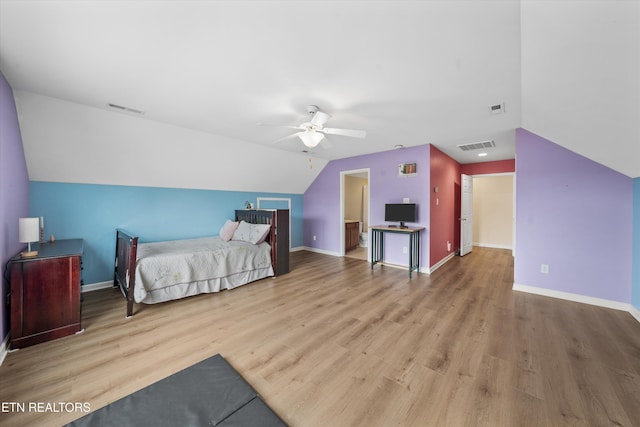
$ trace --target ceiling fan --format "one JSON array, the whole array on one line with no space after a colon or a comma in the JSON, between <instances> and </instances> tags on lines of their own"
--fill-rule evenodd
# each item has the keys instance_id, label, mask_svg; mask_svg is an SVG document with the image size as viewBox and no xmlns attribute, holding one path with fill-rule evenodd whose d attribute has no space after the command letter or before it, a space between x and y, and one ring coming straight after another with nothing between
<instances>
[{"instance_id":1,"label":"ceiling fan","mask_svg":"<svg viewBox=\"0 0 640 427\"><path fill-rule=\"evenodd\" d=\"M310 116L310 120L297 126L286 126L287 128L298 129L299 131L282 139L275 141L276 143L295 136L298 136L307 147L312 148L316 147L320 143L326 143L325 135L335 135L362 138L366 138L366 131L349 129L329 128L324 126L331 117L330 115L324 112L320 111L318 106L310 105L307 108L307 112Z\"/></svg>"}]
</instances>

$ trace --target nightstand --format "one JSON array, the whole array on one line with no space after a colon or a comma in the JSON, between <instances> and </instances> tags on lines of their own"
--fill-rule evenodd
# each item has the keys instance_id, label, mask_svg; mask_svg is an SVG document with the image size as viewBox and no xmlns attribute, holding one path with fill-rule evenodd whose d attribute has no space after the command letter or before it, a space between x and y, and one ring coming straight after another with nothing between
<instances>
[{"instance_id":1,"label":"nightstand","mask_svg":"<svg viewBox=\"0 0 640 427\"><path fill-rule=\"evenodd\" d=\"M11 294L10 299L11 324L10 348L14 349L28 346L73 334L81 331L81 301L80 297L81 275L81 261L83 253L83 239L70 239L68 240L59 240L54 243L41 243L32 245L32 250L38 251L38 255L30 258L23 258L19 255L11 259L9 264Z\"/></svg>"}]
</instances>

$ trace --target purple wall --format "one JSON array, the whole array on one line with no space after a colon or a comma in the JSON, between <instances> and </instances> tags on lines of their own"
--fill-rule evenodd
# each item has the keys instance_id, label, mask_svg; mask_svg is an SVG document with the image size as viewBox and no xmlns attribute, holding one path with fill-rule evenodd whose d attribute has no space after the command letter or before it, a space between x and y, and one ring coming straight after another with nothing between
<instances>
[{"instance_id":1,"label":"purple wall","mask_svg":"<svg viewBox=\"0 0 640 427\"><path fill-rule=\"evenodd\" d=\"M4 77L0 72L0 260L4 269L7 261L22 249L23 245L18 242L18 217L28 216L28 194L29 182L15 104L12 90ZM0 341L4 339L8 332L8 314L6 300L6 296L8 292L8 284L3 279L0 297Z\"/></svg>"},{"instance_id":2,"label":"purple wall","mask_svg":"<svg viewBox=\"0 0 640 427\"><path fill-rule=\"evenodd\" d=\"M304 238L304 246L333 253L340 253L340 234L340 198L341 172L370 168L370 225L384 224L384 203L402 203L404 197L408 197L412 203L418 203L418 221L420 226L429 227L429 166L430 162L429 145L413 147L330 161L304 194L303 202L304 208L303 220ZM400 235L387 235L385 239L385 261L403 265L408 265L408 255L402 253L402 246L408 246L408 237ZM422 232L421 260L421 268L428 268L429 252L428 229ZM398 165L406 162L417 162L417 176L398 177Z\"/></svg>"},{"instance_id":3,"label":"purple wall","mask_svg":"<svg viewBox=\"0 0 640 427\"><path fill-rule=\"evenodd\" d=\"M516 136L516 225L515 283L625 303L631 303L632 215L632 179L525 130L517 129ZM541 274L541 264L549 264L549 274Z\"/></svg>"}]
</instances>

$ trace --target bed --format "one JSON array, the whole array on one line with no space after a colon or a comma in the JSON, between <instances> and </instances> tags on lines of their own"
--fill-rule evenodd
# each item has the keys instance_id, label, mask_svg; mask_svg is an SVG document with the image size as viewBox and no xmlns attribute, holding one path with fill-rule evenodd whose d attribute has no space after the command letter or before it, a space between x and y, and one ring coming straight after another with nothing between
<instances>
[{"instance_id":1,"label":"bed","mask_svg":"<svg viewBox=\"0 0 640 427\"><path fill-rule=\"evenodd\" d=\"M237 210L235 219L240 225L239 229L250 230L260 234L260 239L227 240L219 236L161 242L141 243L138 236L121 229L116 229L116 249L114 271L114 286L119 287L127 301L127 317L132 317L134 303L154 304L200 294L232 289L254 281L288 272L288 249L289 243L288 210Z\"/></svg>"}]
</instances>

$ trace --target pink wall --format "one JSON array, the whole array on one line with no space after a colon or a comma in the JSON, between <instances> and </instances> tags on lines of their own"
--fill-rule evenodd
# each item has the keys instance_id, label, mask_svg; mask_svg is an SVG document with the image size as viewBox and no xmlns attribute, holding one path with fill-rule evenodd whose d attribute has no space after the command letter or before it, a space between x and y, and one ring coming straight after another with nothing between
<instances>
[{"instance_id":1,"label":"pink wall","mask_svg":"<svg viewBox=\"0 0 640 427\"><path fill-rule=\"evenodd\" d=\"M432 266L459 248L460 237L459 230L460 203L461 165L431 144L430 149L430 228L431 237L430 242L430 256L429 265ZM452 243L449 250L447 246L448 242ZM433 191L437 187L438 192Z\"/></svg>"},{"instance_id":2,"label":"pink wall","mask_svg":"<svg viewBox=\"0 0 640 427\"><path fill-rule=\"evenodd\" d=\"M509 160L504 160L487 162L466 164L461 165L461 169L463 174L470 175L493 174L498 173L506 173L515 172L515 159L511 159Z\"/></svg>"}]
</instances>

